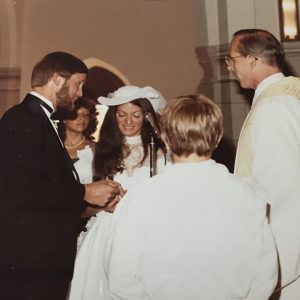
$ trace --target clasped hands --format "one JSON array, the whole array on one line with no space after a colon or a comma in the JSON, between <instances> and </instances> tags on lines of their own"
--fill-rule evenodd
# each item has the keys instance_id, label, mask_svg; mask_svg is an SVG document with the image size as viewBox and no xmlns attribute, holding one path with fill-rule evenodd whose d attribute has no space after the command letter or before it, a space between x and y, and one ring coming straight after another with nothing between
<instances>
[{"instance_id":1,"label":"clasped hands","mask_svg":"<svg viewBox=\"0 0 300 300\"><path fill-rule=\"evenodd\" d=\"M113 212L115 207L125 193L123 187L118 183L109 179L105 179L107 180L97 181L90 184L85 184L85 188L86 192L85 195L85 199L88 203L92 205L97 206L102 209L109 212Z\"/></svg>"}]
</instances>

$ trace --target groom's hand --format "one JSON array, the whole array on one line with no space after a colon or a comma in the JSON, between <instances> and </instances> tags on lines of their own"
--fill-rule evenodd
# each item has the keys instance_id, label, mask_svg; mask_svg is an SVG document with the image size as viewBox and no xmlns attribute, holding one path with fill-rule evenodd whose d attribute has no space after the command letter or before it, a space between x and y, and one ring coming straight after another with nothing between
<instances>
[{"instance_id":1,"label":"groom's hand","mask_svg":"<svg viewBox=\"0 0 300 300\"><path fill-rule=\"evenodd\" d=\"M86 184L85 187L85 199L88 203L102 207L108 206L108 205L111 201L112 203L116 202L113 206L117 205L116 204L124 194L124 191L122 187L119 183L106 179L108 180L97 181L90 184Z\"/></svg>"}]
</instances>

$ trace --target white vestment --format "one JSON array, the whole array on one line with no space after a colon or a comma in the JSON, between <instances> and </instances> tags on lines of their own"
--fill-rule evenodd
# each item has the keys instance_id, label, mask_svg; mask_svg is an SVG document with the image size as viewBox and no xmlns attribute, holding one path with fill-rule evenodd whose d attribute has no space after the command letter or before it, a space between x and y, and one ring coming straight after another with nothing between
<instances>
[{"instance_id":1,"label":"white vestment","mask_svg":"<svg viewBox=\"0 0 300 300\"><path fill-rule=\"evenodd\" d=\"M211 160L199 163L179 163L168 165L163 174L153 177L148 181L137 185L128 192L114 213L113 226L111 226L113 239L108 269L110 296L115 299L139 300L143 299L162 300L172 300L203 299L207 300L240 299L267 300L277 281L277 256L275 246L269 226L266 221L266 194L257 187L229 173L226 167Z\"/></svg>"},{"instance_id":2,"label":"white vestment","mask_svg":"<svg viewBox=\"0 0 300 300\"><path fill-rule=\"evenodd\" d=\"M259 106L263 93L272 93L272 89L276 89L284 78L283 73L277 73L267 78L260 83L256 90L251 110L251 126L248 125L248 116L241 132L241 137L243 134L243 129L247 126L249 129L250 144L249 139L239 140L238 149L240 146L245 147L252 145L251 149L252 154L251 165L251 174L258 183L269 192L270 196L267 201L271 204L271 227L273 232L279 255L281 271L281 283L283 286L295 280L300 274L300 219L299 215L300 209L300 101L295 96L285 95L287 88L296 94L296 89L300 90L298 85L294 87L284 87L281 94L270 96L265 99L263 96L263 103ZM294 283L283 290L281 299L294 300L300 299L300 278ZM238 151L236 162L236 167L249 161L245 151L240 155ZM295 290L294 284L298 285L297 291L284 296L288 289ZM235 174L242 175L236 168ZM256 108L253 115L252 110Z\"/></svg>"}]
</instances>

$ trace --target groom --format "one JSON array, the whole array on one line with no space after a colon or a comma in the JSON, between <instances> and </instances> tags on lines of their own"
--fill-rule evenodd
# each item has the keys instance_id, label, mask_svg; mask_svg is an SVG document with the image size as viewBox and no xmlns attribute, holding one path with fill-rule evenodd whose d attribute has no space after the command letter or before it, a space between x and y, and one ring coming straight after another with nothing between
<instances>
[{"instance_id":1,"label":"groom","mask_svg":"<svg viewBox=\"0 0 300 300\"><path fill-rule=\"evenodd\" d=\"M0 149L0 289L0 299L62 300L66 298L70 281L72 277L76 246L76 242L81 214L86 208L88 203L108 208L113 207L119 200L123 193L121 186L113 181L101 181L86 185L82 185L77 181L78 176L73 166L50 118L51 113L58 107L72 109L74 101L82 95L82 90L88 70L83 62L69 53L61 52L54 52L47 55L34 66L31 80L32 90L22 102L5 113L0 123L1 144Z\"/></svg>"}]
</instances>

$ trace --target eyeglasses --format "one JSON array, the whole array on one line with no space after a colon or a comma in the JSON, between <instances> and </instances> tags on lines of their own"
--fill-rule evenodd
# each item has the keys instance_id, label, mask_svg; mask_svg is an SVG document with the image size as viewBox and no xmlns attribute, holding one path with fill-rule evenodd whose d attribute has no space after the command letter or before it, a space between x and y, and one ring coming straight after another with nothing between
<instances>
[{"instance_id":1,"label":"eyeglasses","mask_svg":"<svg viewBox=\"0 0 300 300\"><path fill-rule=\"evenodd\" d=\"M244 57L244 55L240 55L238 56L232 57L229 55L225 55L225 58L224 58L227 65L230 66L232 65L232 61L237 58L242 57Z\"/></svg>"}]
</instances>

